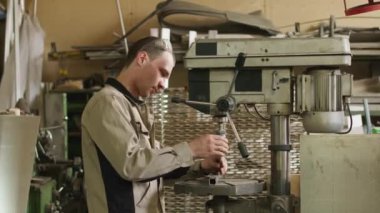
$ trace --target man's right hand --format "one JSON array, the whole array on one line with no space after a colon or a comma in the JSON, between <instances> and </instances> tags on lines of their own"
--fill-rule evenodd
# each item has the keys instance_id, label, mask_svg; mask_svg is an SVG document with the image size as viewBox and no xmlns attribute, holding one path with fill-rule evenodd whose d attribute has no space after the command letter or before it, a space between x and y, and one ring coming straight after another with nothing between
<instances>
[{"instance_id":1,"label":"man's right hand","mask_svg":"<svg viewBox=\"0 0 380 213\"><path fill-rule=\"evenodd\" d=\"M212 156L202 160L200 164L201 164L200 167L203 172L207 174L214 174L225 175L227 171L228 167L227 165L227 161L225 157L220 157L214 158L216 157Z\"/></svg>"},{"instance_id":2,"label":"man's right hand","mask_svg":"<svg viewBox=\"0 0 380 213\"><path fill-rule=\"evenodd\" d=\"M202 135L188 143L190 144L189 145L195 158L205 158L210 156L212 156L210 155L223 157L228 151L228 141L224 136L214 135L209 134L207 135Z\"/></svg>"}]
</instances>

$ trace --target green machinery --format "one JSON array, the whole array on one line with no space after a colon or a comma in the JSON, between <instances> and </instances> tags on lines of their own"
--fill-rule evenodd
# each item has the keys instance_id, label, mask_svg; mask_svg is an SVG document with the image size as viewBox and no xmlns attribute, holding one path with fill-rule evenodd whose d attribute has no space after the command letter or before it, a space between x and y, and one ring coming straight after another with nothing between
<instances>
[{"instance_id":1,"label":"green machinery","mask_svg":"<svg viewBox=\"0 0 380 213\"><path fill-rule=\"evenodd\" d=\"M83 172L81 158L81 114L87 102L93 94L94 90L81 90L77 91L53 92L50 91L44 95L44 120L45 128L41 129L37 145L36 152L35 176L32 180L29 196L28 213L44 213L51 212L58 213L62 212L69 213L79 213L86 212L86 208L82 184Z\"/></svg>"}]
</instances>

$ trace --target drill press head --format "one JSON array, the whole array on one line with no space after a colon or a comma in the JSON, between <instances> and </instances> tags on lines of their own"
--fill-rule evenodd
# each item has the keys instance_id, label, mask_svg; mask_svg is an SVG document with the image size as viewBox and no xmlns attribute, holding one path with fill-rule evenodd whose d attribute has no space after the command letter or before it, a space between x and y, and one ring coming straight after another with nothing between
<instances>
[{"instance_id":1,"label":"drill press head","mask_svg":"<svg viewBox=\"0 0 380 213\"><path fill-rule=\"evenodd\" d=\"M329 37L327 38L274 38L252 39L207 39L197 40L190 48L185 57L185 65L189 71L189 100L215 103L219 102L223 107L228 101L220 102L222 97L231 97L238 104L253 104L288 105L290 110L286 113L300 113L304 119L304 125L307 132L339 132L343 129L344 121L343 103L345 97L351 96L352 76L348 74L342 74L339 70L340 66L351 65L351 55L348 37ZM215 113L218 105L195 107L201 111L208 113ZM239 55L243 54L245 58L244 65L237 67L236 62ZM303 74L295 76L294 71L295 66L306 70ZM279 110L270 112L273 115L285 113L280 110Z\"/></svg>"}]
</instances>

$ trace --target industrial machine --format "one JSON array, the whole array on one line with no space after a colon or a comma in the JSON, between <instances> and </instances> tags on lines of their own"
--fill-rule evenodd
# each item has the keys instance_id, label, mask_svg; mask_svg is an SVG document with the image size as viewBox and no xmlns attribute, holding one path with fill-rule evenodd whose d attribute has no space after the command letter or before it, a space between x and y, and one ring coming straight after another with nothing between
<instances>
[{"instance_id":1,"label":"industrial machine","mask_svg":"<svg viewBox=\"0 0 380 213\"><path fill-rule=\"evenodd\" d=\"M62 159L56 154L55 145L51 131L57 130L61 130L64 126L57 126L53 127L40 129L37 141L35 156L34 175L31 180L31 186L29 192L28 213L37 213L42 212L46 213L53 212L57 213L62 212L73 213L86 212L86 208L83 191L83 172L81 158L76 156L74 159Z\"/></svg>"},{"instance_id":2,"label":"industrial machine","mask_svg":"<svg viewBox=\"0 0 380 213\"><path fill-rule=\"evenodd\" d=\"M185 65L189 72L189 100L174 99L173 102L183 102L205 113L211 113L219 124L218 134L225 134L225 125L230 122L238 143L239 150L243 157L247 157L247 151L234 126L230 115L239 104L267 104L271 125L271 144L268 148L271 152L271 176L267 201L263 202L233 199L229 196L235 196L260 193L263 189L262 183L248 180L226 180L221 177L215 176L209 177L209 181L196 180L177 182L174 189L176 193L191 193L197 195L213 195L213 199L206 203L206 207L216 213L255 212L290 213L294 212L292 197L290 193L289 166L289 152L292 148L289 139L289 115L294 114L300 114L303 118L303 123L306 131L310 133L346 133L350 131L345 129L345 111L349 111L348 102L352 92L352 75L340 72L339 67L351 64L351 55L348 37L335 35L328 37L294 38L227 39L204 39L196 41L190 48L185 57Z\"/></svg>"},{"instance_id":3,"label":"industrial machine","mask_svg":"<svg viewBox=\"0 0 380 213\"><path fill-rule=\"evenodd\" d=\"M59 212L72 213L87 212L84 194L83 181L83 172L80 145L80 117L86 102L92 95L92 91L57 92L47 91L44 95L44 109L45 127L40 129L37 141L35 152L34 177L33 175L29 196L28 213L47 212Z\"/></svg>"}]
</instances>

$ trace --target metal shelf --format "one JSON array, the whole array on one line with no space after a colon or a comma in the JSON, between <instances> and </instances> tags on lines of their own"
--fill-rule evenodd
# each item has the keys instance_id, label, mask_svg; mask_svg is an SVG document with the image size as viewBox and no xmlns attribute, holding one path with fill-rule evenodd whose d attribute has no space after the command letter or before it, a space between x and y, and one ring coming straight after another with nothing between
<instances>
[{"instance_id":1,"label":"metal shelf","mask_svg":"<svg viewBox=\"0 0 380 213\"><path fill-rule=\"evenodd\" d=\"M378 94L365 94L355 95L351 97L350 109L353 114L360 114L364 115L364 107L363 100L366 99L367 99L369 104L370 114L372 116L380 116L380 93Z\"/></svg>"}]
</instances>

